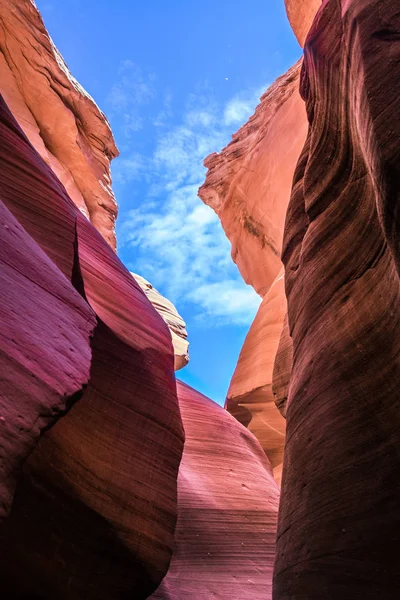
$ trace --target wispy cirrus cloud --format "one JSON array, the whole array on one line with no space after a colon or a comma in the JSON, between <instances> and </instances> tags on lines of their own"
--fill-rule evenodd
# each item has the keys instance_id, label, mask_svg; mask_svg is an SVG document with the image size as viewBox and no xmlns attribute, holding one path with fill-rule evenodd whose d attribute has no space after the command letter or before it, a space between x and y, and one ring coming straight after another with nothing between
<instances>
[{"instance_id":1,"label":"wispy cirrus cloud","mask_svg":"<svg viewBox=\"0 0 400 600\"><path fill-rule=\"evenodd\" d=\"M144 74L141 68L132 61L126 60L122 62L118 71L118 79L112 87L108 95L107 100L110 110L111 115L118 113L124 122L124 133L127 138L133 133L143 128L143 117L140 112L143 105L148 104L156 96L155 81L156 79L154 74Z\"/></svg>"},{"instance_id":2,"label":"wispy cirrus cloud","mask_svg":"<svg viewBox=\"0 0 400 600\"><path fill-rule=\"evenodd\" d=\"M179 119L173 118L172 98L163 109L162 127L153 122L153 144L148 154L143 156L134 152L129 156L120 158L112 172L120 183L135 185L140 182L146 191L134 208L122 213L119 224L119 246L126 252L131 249L135 260L128 266L148 279L178 306L189 305L197 317L212 326L220 324L250 324L261 301L253 289L245 284L230 256L230 245L214 212L197 198L197 192L205 177L204 159L209 153L221 150L229 141L232 134L253 112L259 97L259 90L250 90L230 99L224 106L216 104L207 93L201 91L189 97Z\"/></svg>"}]
</instances>

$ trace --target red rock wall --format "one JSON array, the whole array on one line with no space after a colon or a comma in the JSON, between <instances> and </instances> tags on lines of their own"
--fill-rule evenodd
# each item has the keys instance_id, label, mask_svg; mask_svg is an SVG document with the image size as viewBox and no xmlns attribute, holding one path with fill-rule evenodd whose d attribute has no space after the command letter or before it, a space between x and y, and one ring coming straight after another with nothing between
<instances>
[{"instance_id":1,"label":"red rock wall","mask_svg":"<svg viewBox=\"0 0 400 600\"><path fill-rule=\"evenodd\" d=\"M322 4L322 0L285 0L285 3L288 19L300 45L303 47L307 35L313 22L316 13Z\"/></svg>"},{"instance_id":2,"label":"red rock wall","mask_svg":"<svg viewBox=\"0 0 400 600\"><path fill-rule=\"evenodd\" d=\"M4 205L1 231L2 293L5 297L5 319L1 321L2 369L1 426L5 432L0 447L2 458L0 490L3 517L8 510L16 484L12 514L0 524L0 569L3 593L8 598L86 599L145 598L156 588L167 571L172 551L177 510L177 475L183 447L183 434L174 376L174 356L168 328L114 252L68 197L65 190L31 145L1 99L0 108L0 199ZM82 396L65 417L57 421L78 395Z\"/></svg>"},{"instance_id":3,"label":"red rock wall","mask_svg":"<svg viewBox=\"0 0 400 600\"><path fill-rule=\"evenodd\" d=\"M0 575L4 597L52 600L104 600L148 598L167 575L153 597L173 600L197 597L271 599L279 491L273 479L270 465L256 439L223 409L188 386L175 381L173 349L168 328L111 248L71 201L59 181L30 144L1 99L0 116L1 282L2 315L1 326L2 371L6 376L0 403L1 450L0 495L3 519L0 524ZM183 435L182 416L186 437L182 463Z\"/></svg>"},{"instance_id":4,"label":"red rock wall","mask_svg":"<svg viewBox=\"0 0 400 600\"><path fill-rule=\"evenodd\" d=\"M221 599L270 600L272 591L272 575L279 490L273 478L270 466L259 444L251 434L219 406L198 392L178 381L178 397L186 435L186 440L178 480L178 518L175 549L169 572L158 590L151 598L161 600Z\"/></svg>"},{"instance_id":5,"label":"red rock wall","mask_svg":"<svg viewBox=\"0 0 400 600\"><path fill-rule=\"evenodd\" d=\"M400 597L400 576L398 546L400 534L400 460L399 449L400 413L399 391L400 385L400 253L399 236L400 128L397 108L400 91L400 9L395 0L359 0L347 1L326 0L307 39L301 89L306 103L310 126L308 137L297 168L287 217L283 253L286 272L289 324L293 342L293 368L287 407L287 433L275 570L274 599L396 599Z\"/></svg>"},{"instance_id":6,"label":"red rock wall","mask_svg":"<svg viewBox=\"0 0 400 600\"><path fill-rule=\"evenodd\" d=\"M232 256L246 282L252 285L264 298L243 346L227 395L226 408L257 437L272 463L276 480L280 483L284 448L285 422L274 403L273 382L274 365L285 317L285 304L284 283L279 274L282 269L281 252L284 223L295 167L306 137L307 121L304 103L298 91L301 62L299 62L271 86L263 96L253 116L233 137L232 142L218 154L212 154L205 161L208 171L205 182L198 192L201 199L215 210L232 245ZM286 362L284 368L290 371L290 365Z\"/></svg>"},{"instance_id":7,"label":"red rock wall","mask_svg":"<svg viewBox=\"0 0 400 600\"><path fill-rule=\"evenodd\" d=\"M232 245L232 257L245 281L252 286L262 297L267 292L282 267L280 258L284 223L295 166L305 140L307 129L307 121L303 103L298 92L300 67L300 61L269 88L262 97L254 115L233 137L231 143L218 154L212 154L204 161L208 170L205 182L199 190L199 197L213 209L219 217L226 234Z\"/></svg>"},{"instance_id":8,"label":"red rock wall","mask_svg":"<svg viewBox=\"0 0 400 600\"><path fill-rule=\"evenodd\" d=\"M275 479L280 483L282 469L286 424L284 417L280 414L276 407L272 387L272 380L274 364L286 312L286 304L283 269L264 297L256 316L251 326L239 356L238 362L227 394L226 409L253 433L261 444L271 463Z\"/></svg>"},{"instance_id":9,"label":"red rock wall","mask_svg":"<svg viewBox=\"0 0 400 600\"><path fill-rule=\"evenodd\" d=\"M0 91L14 116L32 144L64 185L70 197L100 232L109 244L115 249L115 221L117 213L117 206L111 187L110 162L118 153L107 119L87 93L72 76L46 30L41 16L32 0L3 0L0 4Z\"/></svg>"}]
</instances>

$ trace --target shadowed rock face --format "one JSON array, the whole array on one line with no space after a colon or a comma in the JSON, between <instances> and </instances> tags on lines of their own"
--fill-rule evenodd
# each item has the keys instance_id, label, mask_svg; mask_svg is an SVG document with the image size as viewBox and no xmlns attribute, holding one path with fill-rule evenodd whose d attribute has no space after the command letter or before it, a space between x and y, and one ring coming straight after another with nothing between
<instances>
[{"instance_id":1,"label":"shadowed rock face","mask_svg":"<svg viewBox=\"0 0 400 600\"><path fill-rule=\"evenodd\" d=\"M259 444L249 432L219 406L198 392L178 381L177 385L179 402L186 435L185 446L178 479L178 519L176 535L176 545L169 572L158 590L150 598L161 600L221 599L270 600L272 591L271 586L279 491L273 478L270 466Z\"/></svg>"},{"instance_id":2,"label":"shadowed rock face","mask_svg":"<svg viewBox=\"0 0 400 600\"><path fill-rule=\"evenodd\" d=\"M30 0L3 0L0 4L0 91L14 116L32 144L64 185L71 199L90 220L115 250L116 242L114 231L117 207L111 187L110 162L118 154L108 122L93 100L72 76L46 30L41 17L34 3Z\"/></svg>"},{"instance_id":3,"label":"shadowed rock face","mask_svg":"<svg viewBox=\"0 0 400 600\"><path fill-rule=\"evenodd\" d=\"M81 600L145 598L156 588L167 571L172 551L177 509L177 475L183 447L183 434L174 376L174 358L169 329L104 239L70 200L60 182L34 150L1 99L0 106L0 198L4 205L1 224L2 296L6 304L1 309L2 378L0 425L5 432L1 439L0 490L3 516L17 484L11 515L0 524L0 572L4 597ZM69 413L44 433L71 404L78 392L82 395ZM20 467L31 451L21 473Z\"/></svg>"},{"instance_id":4,"label":"shadowed rock face","mask_svg":"<svg viewBox=\"0 0 400 600\"><path fill-rule=\"evenodd\" d=\"M167 324L171 334L175 358L175 370L179 370L188 364L189 360L189 354L188 350L189 344L187 337L186 325L184 321L173 304L156 290L151 283L139 275L131 273L154 307Z\"/></svg>"},{"instance_id":5,"label":"shadowed rock face","mask_svg":"<svg viewBox=\"0 0 400 600\"><path fill-rule=\"evenodd\" d=\"M283 416L286 417L287 400L289 392L291 374L293 359L293 342L290 334L288 322L288 317L286 312L284 320L273 368L272 383L272 390L274 397L275 404ZM286 296L285 298L285 307L286 305Z\"/></svg>"},{"instance_id":6,"label":"shadowed rock face","mask_svg":"<svg viewBox=\"0 0 400 600\"><path fill-rule=\"evenodd\" d=\"M293 341L293 367L287 409L287 437L277 545L274 591L276 600L360 598L394 600L400 597L398 541L400 534L400 459L399 448L400 412L399 398L400 378L400 209L400 122L397 114L400 91L400 10L397 0L327 1L316 20L307 39L301 87L310 123L308 138L296 171L293 192L287 215L283 253L286 273L289 324Z\"/></svg>"},{"instance_id":7,"label":"shadowed rock face","mask_svg":"<svg viewBox=\"0 0 400 600\"><path fill-rule=\"evenodd\" d=\"M286 9L288 18L299 43L303 47L307 35L309 31L315 16L322 3L322 0L285 0Z\"/></svg>"}]
</instances>

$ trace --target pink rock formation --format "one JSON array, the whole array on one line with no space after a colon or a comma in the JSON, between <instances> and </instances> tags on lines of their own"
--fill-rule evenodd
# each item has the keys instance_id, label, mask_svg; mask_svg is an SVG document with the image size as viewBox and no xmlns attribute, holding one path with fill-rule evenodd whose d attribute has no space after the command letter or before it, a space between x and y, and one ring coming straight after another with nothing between
<instances>
[{"instance_id":1,"label":"pink rock formation","mask_svg":"<svg viewBox=\"0 0 400 600\"><path fill-rule=\"evenodd\" d=\"M186 440L178 480L178 497L179 507L175 550L168 574L152 599L167 600L215 599L270 600L272 572L279 491L273 479L269 464L260 446L251 434L220 407L198 392L178 381L178 397L186 435Z\"/></svg>"},{"instance_id":2,"label":"pink rock formation","mask_svg":"<svg viewBox=\"0 0 400 600\"><path fill-rule=\"evenodd\" d=\"M241 351L235 372L233 376L227 396L226 406L227 410L252 432L260 442L270 461L276 480L280 483L282 467L286 425L285 420L276 408L272 388L272 379L274 364L286 311L286 300L285 296L283 272L281 272L268 292L264 297L257 314L252 324Z\"/></svg>"},{"instance_id":3,"label":"pink rock formation","mask_svg":"<svg viewBox=\"0 0 400 600\"><path fill-rule=\"evenodd\" d=\"M0 92L32 144L62 182L73 201L90 220L114 249L116 244L114 230L117 207L111 187L110 162L118 153L107 120L91 98L72 76L46 30L39 12L32 0L3 0L0 4L0 22L2 34L0 38Z\"/></svg>"},{"instance_id":4,"label":"pink rock formation","mask_svg":"<svg viewBox=\"0 0 400 600\"><path fill-rule=\"evenodd\" d=\"M300 45L303 46L315 16L322 3L322 0L285 0L286 9L289 21Z\"/></svg>"},{"instance_id":5,"label":"pink rock formation","mask_svg":"<svg viewBox=\"0 0 400 600\"><path fill-rule=\"evenodd\" d=\"M263 301L245 342L227 396L226 408L256 435L271 461L276 479L280 482L283 456L285 423L275 406L272 388L274 363L285 317L285 304L284 283L279 273L283 266L280 259L284 223L295 167L307 134L307 120L304 105L298 91L301 63L298 63L283 76L263 95L254 115L233 137L232 142L219 154L210 155L205 162L209 169L204 185L199 190L200 197L216 211L232 245L232 256L246 282L251 284L263 297Z\"/></svg>"},{"instance_id":6,"label":"pink rock formation","mask_svg":"<svg viewBox=\"0 0 400 600\"><path fill-rule=\"evenodd\" d=\"M230 144L218 154L212 154L204 161L208 171L205 182L199 191L200 198L218 214L226 234L232 245L232 256L245 280L262 296L267 292L282 266L280 259L283 229L294 169L306 137L307 123L304 104L298 92L301 62L297 64L276 81L262 97L255 113L243 127L234 135Z\"/></svg>"},{"instance_id":7,"label":"pink rock formation","mask_svg":"<svg viewBox=\"0 0 400 600\"><path fill-rule=\"evenodd\" d=\"M7 262L2 273L6 298L17 302L4 307L11 319L2 321L3 365L9 364L1 402L0 425L6 433L1 443L2 462L0 489L3 513L7 509L20 467L41 434L41 439L29 457L18 480L12 513L0 526L0 570L3 592L7 598L32 597L84 600L126 598L145 598L157 587L169 567L177 512L177 475L183 447L183 434L174 378L172 345L169 329L107 243L70 200L60 182L34 150L1 99L0 108L0 199L5 203L2 258ZM87 380L90 360L90 380L78 403L53 428L43 432L66 409ZM88 339L94 328L91 344Z\"/></svg>"},{"instance_id":8,"label":"pink rock formation","mask_svg":"<svg viewBox=\"0 0 400 600\"><path fill-rule=\"evenodd\" d=\"M2 202L4 190L0 183L0 321L1 325L0 348L1 395L0 410L0 519L4 518L9 512L14 490L21 466L37 442L42 430L53 423L79 397L88 381L91 358L90 339L96 323L94 314L76 290L70 285L61 272L26 232ZM4 170L3 154L6 147L4 140L4 125L0 124L0 135L2 142L0 149L0 161Z\"/></svg>"},{"instance_id":9,"label":"pink rock formation","mask_svg":"<svg viewBox=\"0 0 400 600\"><path fill-rule=\"evenodd\" d=\"M179 370L189 363L189 358L186 325L173 303L159 293L152 285L152 284L138 274L131 273L154 307L167 324L171 334L175 358L175 370Z\"/></svg>"},{"instance_id":10,"label":"pink rock formation","mask_svg":"<svg viewBox=\"0 0 400 600\"><path fill-rule=\"evenodd\" d=\"M396 599L400 597L398 540L400 536L400 456L399 452L400 420L400 246L399 242L400 122L397 109L400 90L400 12L397 0L342 0L326 0L307 38L301 88L309 116L309 134L297 168L287 217L283 255L286 271L289 325L293 341L293 366L287 408L287 438L280 510L274 590L276 600Z\"/></svg>"}]
</instances>

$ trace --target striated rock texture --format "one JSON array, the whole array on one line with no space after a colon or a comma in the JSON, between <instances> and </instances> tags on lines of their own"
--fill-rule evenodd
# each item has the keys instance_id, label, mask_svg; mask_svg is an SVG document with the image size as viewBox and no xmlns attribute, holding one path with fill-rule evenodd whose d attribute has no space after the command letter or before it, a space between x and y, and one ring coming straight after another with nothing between
<instances>
[{"instance_id":1,"label":"striated rock texture","mask_svg":"<svg viewBox=\"0 0 400 600\"><path fill-rule=\"evenodd\" d=\"M219 154L210 155L205 162L209 169L204 185L199 190L200 197L216 211L232 244L232 256L246 282L251 284L264 298L246 339L227 395L226 408L256 435L271 461L277 481L281 480L285 427L285 423L275 405L272 387L274 365L285 316L285 301L284 283L281 274L282 265L280 257L284 224L294 171L307 134L307 119L304 104L298 91L301 61L283 76L263 95L254 115L233 137L232 142ZM290 363L280 366L289 377ZM279 353L279 362L285 356Z\"/></svg>"},{"instance_id":2,"label":"striated rock texture","mask_svg":"<svg viewBox=\"0 0 400 600\"><path fill-rule=\"evenodd\" d=\"M42 430L53 423L78 398L88 381L91 358L90 339L96 323L94 313L75 289L70 285L61 272L26 232L2 202L3 193L0 193L0 359L1 398L0 405L0 520L8 515L16 483L22 464L34 447Z\"/></svg>"},{"instance_id":3,"label":"striated rock texture","mask_svg":"<svg viewBox=\"0 0 400 600\"><path fill-rule=\"evenodd\" d=\"M284 319L278 347L275 358L272 377L272 390L274 397L275 404L283 416L286 417L287 400L289 392L291 373L293 361L293 342L290 335L287 312ZM286 296L284 301L286 306Z\"/></svg>"},{"instance_id":4,"label":"striated rock texture","mask_svg":"<svg viewBox=\"0 0 400 600\"><path fill-rule=\"evenodd\" d=\"M284 223L294 170L307 134L307 120L303 102L298 92L301 63L299 62L273 84L262 97L254 115L233 137L231 143L218 154L212 154L204 161L208 171L205 182L199 191L200 198L216 212L232 245L232 257L246 282L264 297L282 267L280 258Z\"/></svg>"},{"instance_id":5,"label":"striated rock texture","mask_svg":"<svg viewBox=\"0 0 400 600\"><path fill-rule=\"evenodd\" d=\"M288 18L299 43L303 47L308 33L313 22L315 16L322 3L322 0L285 0L286 9Z\"/></svg>"},{"instance_id":6,"label":"striated rock texture","mask_svg":"<svg viewBox=\"0 0 400 600\"><path fill-rule=\"evenodd\" d=\"M0 483L1 517L6 515L16 485L11 515L0 523L0 573L4 597L83 600L144 599L156 589L168 568L172 551L177 513L177 476L183 448L183 431L176 392L173 351L169 329L114 252L69 198L60 182L34 149L1 99L0 108L1 292L2 303L1 336L2 391L0 400L1 454ZM79 398L63 419L56 420Z\"/></svg>"},{"instance_id":7,"label":"striated rock texture","mask_svg":"<svg viewBox=\"0 0 400 600\"><path fill-rule=\"evenodd\" d=\"M0 4L0 92L29 140L64 185L70 197L115 250L116 242L114 231L117 207L111 187L110 162L118 153L107 120L91 98L72 76L46 30L39 12L32 0L3 0Z\"/></svg>"},{"instance_id":8,"label":"striated rock texture","mask_svg":"<svg viewBox=\"0 0 400 600\"><path fill-rule=\"evenodd\" d=\"M285 296L283 272L281 272L268 292L264 297L259 309L243 345L227 396L226 405L227 410L252 432L260 442L270 461L276 480L280 483L281 478L286 421L276 408L272 387L272 379L275 357L280 339L286 311L286 300Z\"/></svg>"},{"instance_id":9,"label":"striated rock texture","mask_svg":"<svg viewBox=\"0 0 400 600\"><path fill-rule=\"evenodd\" d=\"M219 406L191 388L178 381L178 397L186 435L186 441L178 479L178 497L179 507L175 549L169 572L152 599L165 600L217 599L270 600L272 591L272 575L279 491L274 481L268 461L254 437Z\"/></svg>"},{"instance_id":10,"label":"striated rock texture","mask_svg":"<svg viewBox=\"0 0 400 600\"><path fill-rule=\"evenodd\" d=\"M131 273L154 307L167 324L171 334L175 357L175 370L179 370L188 364L189 360L189 354L188 350L189 344L187 337L186 324L174 305L166 298L159 293L152 285L152 284L138 274Z\"/></svg>"},{"instance_id":11,"label":"striated rock texture","mask_svg":"<svg viewBox=\"0 0 400 600\"><path fill-rule=\"evenodd\" d=\"M293 369L287 406L287 437L277 544L274 591L275 600L314 599L396 599L400 597L400 576L398 546L400 531L400 451L400 310L400 122L397 114L400 91L400 8L396 0L326 0L307 38L301 88L306 104L310 124L308 138L296 171L293 192L287 216L283 254L286 271L289 325L293 341Z\"/></svg>"}]
</instances>

